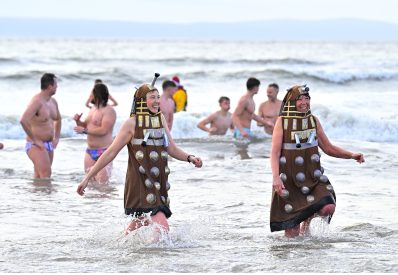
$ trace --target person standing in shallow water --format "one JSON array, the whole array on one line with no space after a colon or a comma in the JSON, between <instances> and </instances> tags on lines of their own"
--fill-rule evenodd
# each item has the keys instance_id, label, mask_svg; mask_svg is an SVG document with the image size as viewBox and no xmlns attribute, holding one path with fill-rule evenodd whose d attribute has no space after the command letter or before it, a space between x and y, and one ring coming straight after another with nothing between
<instances>
[{"instance_id":1,"label":"person standing in shallow water","mask_svg":"<svg viewBox=\"0 0 398 275\"><path fill-rule=\"evenodd\" d=\"M275 83L271 83L273 84L269 84L267 90L267 94L268 100L260 104L259 109L258 116L263 119L272 123L275 124L278 117L282 101L276 98L278 94L279 90L279 86ZM274 126L266 125L259 123L256 124L259 126L263 126L266 133L271 134L273 133Z\"/></svg>"},{"instance_id":2,"label":"person standing in shallow water","mask_svg":"<svg viewBox=\"0 0 398 275\"><path fill-rule=\"evenodd\" d=\"M164 117L159 109L160 103L160 96L158 90L154 85L155 80L160 75L156 74L152 84L145 84L140 86L135 93L133 106L130 117L124 122L111 146L102 155L97 162L77 188L77 194L83 196L89 180L99 171L112 161L123 147L127 144L129 157L125 183L124 202L125 214L136 216L139 220L133 220L128 227L126 233L136 229L143 225L151 224L156 222L169 232L169 226L167 220L171 215L170 206L170 199L168 195L168 191L171 186L168 181L168 177L170 170L167 164L169 155L174 158L183 161L191 162L198 168L202 167L202 160L198 157L186 153L177 147L172 138ZM144 215L149 212L152 220L145 220Z\"/></svg>"},{"instance_id":3,"label":"person standing in shallow water","mask_svg":"<svg viewBox=\"0 0 398 275\"><path fill-rule=\"evenodd\" d=\"M293 237L302 234L308 234L310 223L315 214L325 217L329 215L329 223L335 210L336 196L333 187L326 176L320 162L320 154L318 150L318 145L327 155L338 158L353 159L360 163L365 161L362 153L352 153L336 146L331 143L324 132L321 124L317 118L311 114L309 87L304 83L288 89L287 93L283 100L279 116L276 123L273 134L271 154L270 158L273 177L273 190L270 219L271 232L285 230L285 237Z\"/></svg>"}]
</instances>

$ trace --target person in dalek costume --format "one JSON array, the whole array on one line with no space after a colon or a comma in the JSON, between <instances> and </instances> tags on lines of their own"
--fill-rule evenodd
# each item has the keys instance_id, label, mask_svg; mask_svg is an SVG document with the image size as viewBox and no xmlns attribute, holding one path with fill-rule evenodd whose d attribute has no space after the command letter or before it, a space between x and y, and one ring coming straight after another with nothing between
<instances>
[{"instance_id":1,"label":"person in dalek costume","mask_svg":"<svg viewBox=\"0 0 398 275\"><path fill-rule=\"evenodd\" d=\"M78 185L77 194L83 196L89 180L116 157L120 150L127 144L129 157L125 184L124 199L125 214L135 216L127 229L126 234L144 225L156 223L162 226L165 230L169 231L169 226L167 220L171 215L169 193L170 185L168 178L170 171L168 160L169 155L175 159L192 163L198 168L202 167L202 159L186 153L177 147L172 138L165 119L160 110L160 96L158 90L154 85L159 76L157 72L151 84L137 85L130 117L124 122L111 146L104 152L82 182ZM144 219L145 213L150 213L151 219Z\"/></svg>"},{"instance_id":2,"label":"person in dalek costume","mask_svg":"<svg viewBox=\"0 0 398 275\"><path fill-rule=\"evenodd\" d=\"M285 237L291 237L309 234L309 226L312 219L315 215L329 217L329 223L335 210L336 202L336 196L333 188L320 163L320 154L318 146L328 155L337 158L354 159L360 163L365 161L362 153L351 153L332 144L327 137L318 119L311 114L309 88L306 83L288 89L283 101L273 134L271 154L270 158L273 177L273 191L270 218L270 224L271 232L285 230Z\"/></svg>"}]
</instances>

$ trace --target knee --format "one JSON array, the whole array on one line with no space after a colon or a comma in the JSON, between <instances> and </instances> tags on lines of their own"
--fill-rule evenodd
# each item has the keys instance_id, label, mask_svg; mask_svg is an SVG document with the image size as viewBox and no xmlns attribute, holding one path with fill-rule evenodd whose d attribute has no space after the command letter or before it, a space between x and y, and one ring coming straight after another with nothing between
<instances>
[{"instance_id":1,"label":"knee","mask_svg":"<svg viewBox=\"0 0 398 275\"><path fill-rule=\"evenodd\" d=\"M49 168L42 170L40 173L40 177L43 178L50 178L51 176L52 171L51 168Z\"/></svg>"},{"instance_id":2,"label":"knee","mask_svg":"<svg viewBox=\"0 0 398 275\"><path fill-rule=\"evenodd\" d=\"M328 204L330 205L326 205L320 212L319 210L319 215L324 216L328 216L332 215L335 211L335 205L333 204Z\"/></svg>"}]
</instances>

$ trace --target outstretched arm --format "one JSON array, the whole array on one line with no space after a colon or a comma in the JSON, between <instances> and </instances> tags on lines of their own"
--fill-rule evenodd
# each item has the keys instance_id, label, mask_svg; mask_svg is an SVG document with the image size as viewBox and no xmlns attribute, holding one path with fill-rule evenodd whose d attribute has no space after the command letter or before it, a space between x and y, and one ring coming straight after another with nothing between
<instances>
[{"instance_id":1,"label":"outstretched arm","mask_svg":"<svg viewBox=\"0 0 398 275\"><path fill-rule=\"evenodd\" d=\"M317 117L314 116L315 120L316 118L317 134L318 138L319 146L327 155L338 158L350 159L354 159L358 162L360 163L365 162L363 155L364 154L358 153L352 153L332 144L327 137L322 127L322 126Z\"/></svg>"},{"instance_id":2,"label":"outstretched arm","mask_svg":"<svg viewBox=\"0 0 398 275\"><path fill-rule=\"evenodd\" d=\"M282 119L283 118L279 117L276 122L275 127L273 132L272 145L270 158L271 166L273 177L273 189L280 195L282 195L282 188L285 188L279 176L279 164L281 149L282 149L283 139Z\"/></svg>"},{"instance_id":3,"label":"outstretched arm","mask_svg":"<svg viewBox=\"0 0 398 275\"><path fill-rule=\"evenodd\" d=\"M183 161L187 161L187 158L189 154L183 151L179 148L177 147L172 138L169 130L167 125L168 124L164 125L166 134L167 134L170 144L167 148L167 151L170 156L176 159ZM202 166L202 162L201 158L197 157L190 156L190 160L195 166L196 167L200 168Z\"/></svg>"},{"instance_id":4,"label":"outstretched arm","mask_svg":"<svg viewBox=\"0 0 398 275\"><path fill-rule=\"evenodd\" d=\"M211 128L206 127L207 124L211 124L214 120L216 115L216 113L214 113L212 114L203 120L198 123L197 126L200 129L207 132L211 133L217 130L215 127Z\"/></svg>"},{"instance_id":5,"label":"outstretched arm","mask_svg":"<svg viewBox=\"0 0 398 275\"><path fill-rule=\"evenodd\" d=\"M77 193L82 196L87 185L90 179L94 176L114 159L120 151L128 142L132 142L133 140L135 125L135 117L126 120L121 127L118 132L115 139L112 143L110 147L102 154L96 163L91 169L84 179L79 185L77 189Z\"/></svg>"}]
</instances>

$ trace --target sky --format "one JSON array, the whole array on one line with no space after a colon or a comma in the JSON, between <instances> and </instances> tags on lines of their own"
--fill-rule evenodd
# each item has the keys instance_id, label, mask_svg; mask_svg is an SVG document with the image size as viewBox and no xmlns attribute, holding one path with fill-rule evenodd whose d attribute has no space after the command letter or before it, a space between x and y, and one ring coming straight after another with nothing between
<instances>
[{"instance_id":1,"label":"sky","mask_svg":"<svg viewBox=\"0 0 398 275\"><path fill-rule=\"evenodd\" d=\"M0 17L29 18L83 19L91 20L149 22L180 23L209 22L226 22L258 21L274 19L292 19L313 20L343 18L353 18L382 21L398 24L398 0L272 0L202 0L196 1L182 0L65 0L0 0Z\"/></svg>"}]
</instances>

